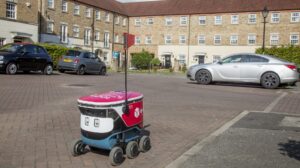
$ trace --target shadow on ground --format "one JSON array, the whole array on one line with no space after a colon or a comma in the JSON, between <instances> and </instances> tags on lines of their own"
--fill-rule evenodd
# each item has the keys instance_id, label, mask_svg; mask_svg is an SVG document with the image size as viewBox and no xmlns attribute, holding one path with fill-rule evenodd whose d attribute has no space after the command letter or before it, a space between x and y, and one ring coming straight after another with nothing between
<instances>
[{"instance_id":1,"label":"shadow on ground","mask_svg":"<svg viewBox=\"0 0 300 168\"><path fill-rule=\"evenodd\" d=\"M279 150L279 152L280 150L282 155L287 156L291 158L293 158L299 161L300 161L300 141L290 140L286 143L279 143L278 146L280 147Z\"/></svg>"}]
</instances>

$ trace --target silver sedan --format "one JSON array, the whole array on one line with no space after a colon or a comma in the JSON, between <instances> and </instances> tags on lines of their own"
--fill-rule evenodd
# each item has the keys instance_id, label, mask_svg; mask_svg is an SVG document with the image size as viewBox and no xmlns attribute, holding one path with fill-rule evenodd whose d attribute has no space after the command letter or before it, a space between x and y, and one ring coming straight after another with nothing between
<instances>
[{"instance_id":1,"label":"silver sedan","mask_svg":"<svg viewBox=\"0 0 300 168\"><path fill-rule=\"evenodd\" d=\"M231 55L215 63L209 64L203 64L195 65L190 67L187 72L187 76L190 80L195 81L200 84L204 84L206 85L212 82L238 82L257 83L261 84L264 88L272 89L276 88L281 84L287 84L294 85L299 79L299 74L297 71L297 66L293 63L288 62L274 57L273 56L253 54L243 53Z\"/></svg>"}]
</instances>

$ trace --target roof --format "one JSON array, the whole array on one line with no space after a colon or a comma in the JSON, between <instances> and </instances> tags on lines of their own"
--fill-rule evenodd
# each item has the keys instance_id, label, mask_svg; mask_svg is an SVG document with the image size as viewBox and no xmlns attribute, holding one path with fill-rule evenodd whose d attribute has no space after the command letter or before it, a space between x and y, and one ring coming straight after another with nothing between
<instances>
[{"instance_id":1,"label":"roof","mask_svg":"<svg viewBox=\"0 0 300 168\"><path fill-rule=\"evenodd\" d=\"M128 16L148 16L171 15L180 15L185 14L183 15L194 14L203 14L226 13L249 12L253 12L262 11L266 5L270 11L289 10L300 10L300 0L165 0L163 1L142 2L130 3L123 3L123 8Z\"/></svg>"},{"instance_id":2,"label":"roof","mask_svg":"<svg viewBox=\"0 0 300 168\"><path fill-rule=\"evenodd\" d=\"M78 2L89 5L100 8L101 9L103 9L113 12L125 15L127 15L127 14L124 7L125 4L123 3L121 3L115 0L75 0Z\"/></svg>"}]
</instances>

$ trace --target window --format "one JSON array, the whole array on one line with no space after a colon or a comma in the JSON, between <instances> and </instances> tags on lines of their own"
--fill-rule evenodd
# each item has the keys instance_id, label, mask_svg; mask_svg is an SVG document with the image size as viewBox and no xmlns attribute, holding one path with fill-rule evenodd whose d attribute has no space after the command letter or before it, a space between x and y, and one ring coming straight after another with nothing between
<instances>
[{"instance_id":1,"label":"window","mask_svg":"<svg viewBox=\"0 0 300 168\"><path fill-rule=\"evenodd\" d=\"M52 8L53 10L54 6L54 0L48 0L48 8Z\"/></svg>"},{"instance_id":2,"label":"window","mask_svg":"<svg viewBox=\"0 0 300 168\"><path fill-rule=\"evenodd\" d=\"M242 58L242 55L234 55L236 56L231 56L223 59L222 62L223 63L237 63L241 62Z\"/></svg>"},{"instance_id":3,"label":"window","mask_svg":"<svg viewBox=\"0 0 300 168\"><path fill-rule=\"evenodd\" d=\"M230 38L230 44L233 45L237 45L238 43L238 35L231 35Z\"/></svg>"},{"instance_id":4,"label":"window","mask_svg":"<svg viewBox=\"0 0 300 168\"><path fill-rule=\"evenodd\" d=\"M60 41L63 43L67 43L68 41L68 26L64 24L62 24L61 27L60 37Z\"/></svg>"},{"instance_id":5,"label":"window","mask_svg":"<svg viewBox=\"0 0 300 168\"><path fill-rule=\"evenodd\" d=\"M91 8L86 8L85 15L88 19L89 18L91 17Z\"/></svg>"},{"instance_id":6,"label":"window","mask_svg":"<svg viewBox=\"0 0 300 168\"><path fill-rule=\"evenodd\" d=\"M270 45L278 45L279 43L279 34L277 33L272 33L270 36Z\"/></svg>"},{"instance_id":7,"label":"window","mask_svg":"<svg viewBox=\"0 0 300 168\"><path fill-rule=\"evenodd\" d=\"M5 38L0 38L0 46L3 46L5 43Z\"/></svg>"},{"instance_id":8,"label":"window","mask_svg":"<svg viewBox=\"0 0 300 168\"><path fill-rule=\"evenodd\" d=\"M152 44L152 36L151 35L147 35L145 40L145 44Z\"/></svg>"},{"instance_id":9,"label":"window","mask_svg":"<svg viewBox=\"0 0 300 168\"><path fill-rule=\"evenodd\" d=\"M231 15L231 24L239 24L239 16L237 15Z\"/></svg>"},{"instance_id":10,"label":"window","mask_svg":"<svg viewBox=\"0 0 300 168\"><path fill-rule=\"evenodd\" d=\"M137 45L141 43L141 39L140 36L135 36L135 44Z\"/></svg>"},{"instance_id":11,"label":"window","mask_svg":"<svg viewBox=\"0 0 300 168\"><path fill-rule=\"evenodd\" d=\"M140 26L141 24L141 19L139 18L135 18L135 26Z\"/></svg>"},{"instance_id":12,"label":"window","mask_svg":"<svg viewBox=\"0 0 300 168\"><path fill-rule=\"evenodd\" d=\"M119 35L117 34L115 34L114 41L115 43L119 43Z\"/></svg>"},{"instance_id":13,"label":"window","mask_svg":"<svg viewBox=\"0 0 300 168\"><path fill-rule=\"evenodd\" d=\"M47 24L47 33L53 33L54 26L54 22L52 21L48 21Z\"/></svg>"},{"instance_id":14,"label":"window","mask_svg":"<svg viewBox=\"0 0 300 168\"><path fill-rule=\"evenodd\" d=\"M165 38L165 44L171 44L172 42L172 37L170 35L166 35Z\"/></svg>"},{"instance_id":15,"label":"window","mask_svg":"<svg viewBox=\"0 0 300 168\"><path fill-rule=\"evenodd\" d=\"M75 3L74 10L74 15L80 15L80 5L76 4Z\"/></svg>"},{"instance_id":16,"label":"window","mask_svg":"<svg viewBox=\"0 0 300 168\"><path fill-rule=\"evenodd\" d=\"M62 0L62 12L67 12L67 2L64 0Z\"/></svg>"},{"instance_id":17,"label":"window","mask_svg":"<svg viewBox=\"0 0 300 168\"><path fill-rule=\"evenodd\" d=\"M115 24L119 25L120 23L120 17L118 15L115 19Z\"/></svg>"},{"instance_id":18,"label":"window","mask_svg":"<svg viewBox=\"0 0 300 168\"><path fill-rule=\"evenodd\" d=\"M299 43L299 34L291 34L290 37L290 43L293 45L298 45Z\"/></svg>"},{"instance_id":19,"label":"window","mask_svg":"<svg viewBox=\"0 0 300 168\"><path fill-rule=\"evenodd\" d=\"M105 14L105 20L106 22L110 22L110 15L107 11Z\"/></svg>"},{"instance_id":20,"label":"window","mask_svg":"<svg viewBox=\"0 0 300 168\"><path fill-rule=\"evenodd\" d=\"M280 21L280 13L272 13L271 16L271 23L279 23Z\"/></svg>"},{"instance_id":21,"label":"window","mask_svg":"<svg viewBox=\"0 0 300 168\"><path fill-rule=\"evenodd\" d=\"M220 45L221 43L221 36L219 35L215 35L214 38L214 44L216 45Z\"/></svg>"},{"instance_id":22,"label":"window","mask_svg":"<svg viewBox=\"0 0 300 168\"><path fill-rule=\"evenodd\" d=\"M103 58L103 61L106 62L108 61L108 52L104 52L103 56L104 54Z\"/></svg>"},{"instance_id":23,"label":"window","mask_svg":"<svg viewBox=\"0 0 300 168\"><path fill-rule=\"evenodd\" d=\"M256 35L254 34L249 34L248 37L248 45L255 45L256 43Z\"/></svg>"},{"instance_id":24,"label":"window","mask_svg":"<svg viewBox=\"0 0 300 168\"><path fill-rule=\"evenodd\" d=\"M203 35L199 35L198 38L198 44L200 45L204 45L205 43L205 36Z\"/></svg>"},{"instance_id":25,"label":"window","mask_svg":"<svg viewBox=\"0 0 300 168\"><path fill-rule=\"evenodd\" d=\"M291 14L291 22L300 22L300 12L294 12L292 13Z\"/></svg>"},{"instance_id":26,"label":"window","mask_svg":"<svg viewBox=\"0 0 300 168\"><path fill-rule=\"evenodd\" d=\"M215 25L221 25L222 23L222 16L215 16Z\"/></svg>"},{"instance_id":27,"label":"window","mask_svg":"<svg viewBox=\"0 0 300 168\"><path fill-rule=\"evenodd\" d=\"M73 28L73 37L77 37L78 39L79 35L79 30L80 32L79 27L80 26L74 25Z\"/></svg>"},{"instance_id":28,"label":"window","mask_svg":"<svg viewBox=\"0 0 300 168\"><path fill-rule=\"evenodd\" d=\"M95 32L95 39L96 41L100 41L100 32L101 31L97 30Z\"/></svg>"},{"instance_id":29,"label":"window","mask_svg":"<svg viewBox=\"0 0 300 168\"><path fill-rule=\"evenodd\" d=\"M95 18L96 16L96 20L101 20L101 14L99 10L96 10L95 16L96 14Z\"/></svg>"},{"instance_id":30,"label":"window","mask_svg":"<svg viewBox=\"0 0 300 168\"><path fill-rule=\"evenodd\" d=\"M269 62L269 60L265 58L253 55L249 55L245 57L244 58L243 62Z\"/></svg>"},{"instance_id":31,"label":"window","mask_svg":"<svg viewBox=\"0 0 300 168\"><path fill-rule=\"evenodd\" d=\"M104 48L109 48L110 47L109 38L109 32L105 32L104 35Z\"/></svg>"},{"instance_id":32,"label":"window","mask_svg":"<svg viewBox=\"0 0 300 168\"><path fill-rule=\"evenodd\" d=\"M184 35L180 35L179 38L179 44L186 44L186 36Z\"/></svg>"},{"instance_id":33,"label":"window","mask_svg":"<svg viewBox=\"0 0 300 168\"><path fill-rule=\"evenodd\" d=\"M147 25L153 25L154 21L153 18L148 18L147 21Z\"/></svg>"},{"instance_id":34,"label":"window","mask_svg":"<svg viewBox=\"0 0 300 168\"><path fill-rule=\"evenodd\" d=\"M182 65L186 64L186 56L184 54L180 54L179 57L179 64Z\"/></svg>"},{"instance_id":35,"label":"window","mask_svg":"<svg viewBox=\"0 0 300 168\"><path fill-rule=\"evenodd\" d=\"M205 25L206 23L206 16L199 16L199 25Z\"/></svg>"},{"instance_id":36,"label":"window","mask_svg":"<svg viewBox=\"0 0 300 168\"><path fill-rule=\"evenodd\" d=\"M251 24L255 24L256 22L256 14L249 14L248 17L248 23Z\"/></svg>"},{"instance_id":37,"label":"window","mask_svg":"<svg viewBox=\"0 0 300 168\"><path fill-rule=\"evenodd\" d=\"M91 37L91 29L85 29L84 34L84 45L90 45Z\"/></svg>"},{"instance_id":38,"label":"window","mask_svg":"<svg viewBox=\"0 0 300 168\"><path fill-rule=\"evenodd\" d=\"M170 17L166 17L165 20L165 25L169 26L172 25L172 18Z\"/></svg>"},{"instance_id":39,"label":"window","mask_svg":"<svg viewBox=\"0 0 300 168\"><path fill-rule=\"evenodd\" d=\"M217 55L213 55L213 63L217 62L221 60L221 56Z\"/></svg>"},{"instance_id":40,"label":"window","mask_svg":"<svg viewBox=\"0 0 300 168\"><path fill-rule=\"evenodd\" d=\"M180 25L183 26L187 25L188 20L187 16L181 16L180 19Z\"/></svg>"},{"instance_id":41,"label":"window","mask_svg":"<svg viewBox=\"0 0 300 168\"><path fill-rule=\"evenodd\" d=\"M16 19L16 8L17 8L15 3L11 2L8 2L7 0L6 5L6 17L10 19Z\"/></svg>"},{"instance_id":42,"label":"window","mask_svg":"<svg viewBox=\"0 0 300 168\"><path fill-rule=\"evenodd\" d=\"M126 18L123 18L123 26L126 26L127 20Z\"/></svg>"}]
</instances>

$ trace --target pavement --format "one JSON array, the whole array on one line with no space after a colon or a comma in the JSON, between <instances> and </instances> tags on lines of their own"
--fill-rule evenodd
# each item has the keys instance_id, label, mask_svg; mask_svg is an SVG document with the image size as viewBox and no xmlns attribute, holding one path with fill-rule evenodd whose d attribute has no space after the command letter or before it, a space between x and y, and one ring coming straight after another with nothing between
<instances>
[{"instance_id":1,"label":"pavement","mask_svg":"<svg viewBox=\"0 0 300 168\"><path fill-rule=\"evenodd\" d=\"M120 167L129 168L158 168L172 166L183 167L198 167L202 165L207 168L213 161L209 162L196 157L209 147L213 151L209 144L218 143L217 139L225 135L232 129L251 129L243 127L237 128L233 126L253 111L263 113L280 112L293 117L300 114L300 91L299 87L266 90L257 85L225 84L205 85L198 85L190 82L183 76L177 76L142 74L129 74L129 90L139 91L144 94L144 100L145 124L152 124L149 128L152 144L152 148L149 152L140 154L136 159L126 159ZM50 76L46 76L35 73L30 74L19 74L11 76L0 74L0 152L0 167L7 168L97 168L111 167L108 161L108 152L89 152L78 157L71 156L68 145L71 141L80 137L79 111L77 107L76 100L81 96L113 90L123 90L124 86L123 74L111 73L107 76L89 75L80 76L70 73L64 74L56 73ZM230 135L234 136L240 132L235 132L226 136L229 144ZM291 140L299 141L296 136L298 132L294 132L294 136ZM195 151L190 155L185 155L190 150ZM182 156L186 158L176 165ZM228 160L228 166L235 162ZM224 153L228 150L224 146ZM286 153L287 159L291 159ZM269 129L258 129L267 131ZM289 142L281 140L282 143ZM231 154L235 153L233 148ZM238 160L244 159L240 156ZM227 161L224 159L219 162Z\"/></svg>"}]
</instances>

